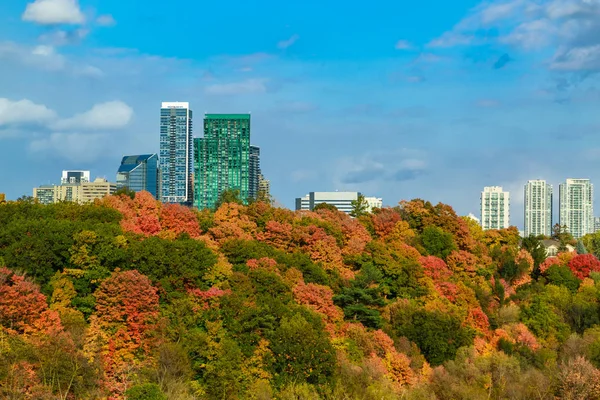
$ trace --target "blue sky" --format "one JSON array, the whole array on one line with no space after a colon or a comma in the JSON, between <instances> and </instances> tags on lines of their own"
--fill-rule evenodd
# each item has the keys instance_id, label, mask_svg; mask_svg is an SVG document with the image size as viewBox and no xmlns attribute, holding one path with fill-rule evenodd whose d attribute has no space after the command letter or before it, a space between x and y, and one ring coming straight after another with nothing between
<instances>
[{"instance_id":1,"label":"blue sky","mask_svg":"<svg viewBox=\"0 0 600 400\"><path fill-rule=\"evenodd\" d=\"M528 179L548 179L558 193L558 183L569 177L588 177L599 183L600 129L600 0L545 0L380 2L327 1L280 2L276 1L203 2L180 0L176 2L96 0L14 0L0 2L0 189L13 199L31 192L34 186L58 181L62 169L90 169L93 175L114 179L122 155L157 152L160 101L189 101L195 113L195 127L200 128L203 113L252 112L252 143L261 146L263 173L272 181L272 193L280 203L292 208L294 199L310 191L358 190L370 196L383 197L385 205L417 197L450 204L461 214L478 213L481 187L499 185L512 192L511 222L522 227L523 186Z\"/></svg>"}]
</instances>

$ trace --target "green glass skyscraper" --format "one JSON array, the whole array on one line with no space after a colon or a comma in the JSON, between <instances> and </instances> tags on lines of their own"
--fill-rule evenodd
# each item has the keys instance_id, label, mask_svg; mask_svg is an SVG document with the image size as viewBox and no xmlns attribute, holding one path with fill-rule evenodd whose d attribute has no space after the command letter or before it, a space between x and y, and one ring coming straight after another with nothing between
<instances>
[{"instance_id":1,"label":"green glass skyscraper","mask_svg":"<svg viewBox=\"0 0 600 400\"><path fill-rule=\"evenodd\" d=\"M234 189L239 190L241 200L246 202L249 196L250 118L250 114L206 114L204 121L204 137L194 139L194 204L198 209L214 208L218 201L220 194L227 189Z\"/></svg>"}]
</instances>

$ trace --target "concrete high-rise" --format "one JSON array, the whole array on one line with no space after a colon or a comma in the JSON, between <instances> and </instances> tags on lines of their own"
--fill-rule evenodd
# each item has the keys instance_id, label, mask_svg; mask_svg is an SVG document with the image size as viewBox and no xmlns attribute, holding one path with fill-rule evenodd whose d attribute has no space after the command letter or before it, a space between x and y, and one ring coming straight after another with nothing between
<instances>
[{"instance_id":1,"label":"concrete high-rise","mask_svg":"<svg viewBox=\"0 0 600 400\"><path fill-rule=\"evenodd\" d=\"M161 107L160 124L160 193L159 198L164 203L177 203L191 205L193 198L193 184L192 179L193 163L192 113L187 102L163 102Z\"/></svg>"},{"instance_id":2,"label":"concrete high-rise","mask_svg":"<svg viewBox=\"0 0 600 400\"><path fill-rule=\"evenodd\" d=\"M567 179L565 183L560 184L559 191L560 201L559 205L560 213L560 218L559 222L561 226L565 226L570 234L575 238L580 238L585 235L594 232L593 194L593 185L589 179Z\"/></svg>"},{"instance_id":3,"label":"concrete high-rise","mask_svg":"<svg viewBox=\"0 0 600 400\"><path fill-rule=\"evenodd\" d=\"M222 192L228 189L237 190L242 201L246 202L250 196L250 114L206 114L204 121L204 137L194 139L194 186L195 192L194 205L200 209L214 208L217 203Z\"/></svg>"},{"instance_id":4,"label":"concrete high-rise","mask_svg":"<svg viewBox=\"0 0 600 400\"><path fill-rule=\"evenodd\" d=\"M258 194L258 198L262 200L271 200L270 189L270 181L263 176L262 173L259 173L259 183Z\"/></svg>"},{"instance_id":5,"label":"concrete high-rise","mask_svg":"<svg viewBox=\"0 0 600 400\"><path fill-rule=\"evenodd\" d=\"M542 235L550 237L552 233L552 210L553 190L552 185L548 184L545 180L529 180L525 186L524 191L524 210L525 214L524 225L524 236L527 237L531 235L537 236Z\"/></svg>"},{"instance_id":6,"label":"concrete high-rise","mask_svg":"<svg viewBox=\"0 0 600 400\"><path fill-rule=\"evenodd\" d=\"M502 187L495 186L491 187L484 187L484 189L481 193L481 201L480 205L481 215L481 225L483 230L502 229L508 228L510 225L510 197L509 192L503 191Z\"/></svg>"},{"instance_id":7,"label":"concrete high-rise","mask_svg":"<svg viewBox=\"0 0 600 400\"><path fill-rule=\"evenodd\" d=\"M144 155L136 155L124 156L117 173L117 189L126 188L136 192L147 191L157 198L158 174L158 158L157 154L148 154Z\"/></svg>"},{"instance_id":8,"label":"concrete high-rise","mask_svg":"<svg viewBox=\"0 0 600 400\"><path fill-rule=\"evenodd\" d=\"M250 198L255 199L258 197L259 189L259 185L261 173L260 164L260 148L257 146L252 146L251 144L249 155L249 186L248 193Z\"/></svg>"}]
</instances>

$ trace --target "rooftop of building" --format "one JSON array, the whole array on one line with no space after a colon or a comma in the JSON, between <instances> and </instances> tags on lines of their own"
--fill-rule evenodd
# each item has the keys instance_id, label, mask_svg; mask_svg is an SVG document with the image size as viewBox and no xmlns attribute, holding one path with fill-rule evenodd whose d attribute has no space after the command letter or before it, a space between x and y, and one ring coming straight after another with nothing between
<instances>
[{"instance_id":1,"label":"rooftop of building","mask_svg":"<svg viewBox=\"0 0 600 400\"><path fill-rule=\"evenodd\" d=\"M224 119L236 119L249 120L250 118L250 114L207 114L209 113L205 114L205 119L217 119L215 120Z\"/></svg>"}]
</instances>

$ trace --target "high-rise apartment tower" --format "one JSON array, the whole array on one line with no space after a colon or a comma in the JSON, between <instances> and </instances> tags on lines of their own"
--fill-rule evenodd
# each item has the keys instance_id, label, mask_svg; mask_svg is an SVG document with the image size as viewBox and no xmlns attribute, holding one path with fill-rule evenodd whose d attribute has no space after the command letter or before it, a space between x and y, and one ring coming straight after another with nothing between
<instances>
[{"instance_id":1,"label":"high-rise apartment tower","mask_svg":"<svg viewBox=\"0 0 600 400\"><path fill-rule=\"evenodd\" d=\"M509 192L503 191L502 187L493 186L495 187L485 187L481 194L481 225L483 230L500 229L504 229L510 227L510 214L509 210L510 206L510 197Z\"/></svg>"},{"instance_id":2,"label":"high-rise apartment tower","mask_svg":"<svg viewBox=\"0 0 600 400\"><path fill-rule=\"evenodd\" d=\"M160 128L160 200L164 203L170 203L191 204L193 199L193 184L192 180L193 162L192 112L187 102L163 102L161 107Z\"/></svg>"},{"instance_id":3,"label":"high-rise apartment tower","mask_svg":"<svg viewBox=\"0 0 600 400\"><path fill-rule=\"evenodd\" d=\"M524 225L524 236L527 237L531 235L537 236L542 235L550 237L552 233L552 210L553 190L552 185L548 184L545 180L529 180L525 186L524 191L524 210L525 214Z\"/></svg>"},{"instance_id":4,"label":"high-rise apartment tower","mask_svg":"<svg viewBox=\"0 0 600 400\"><path fill-rule=\"evenodd\" d=\"M228 189L237 190L242 201L246 202L250 196L250 114L206 114L204 121L204 137L194 139L194 174L195 188L194 205L200 209L214 208L217 203L222 192Z\"/></svg>"},{"instance_id":5,"label":"high-rise apartment tower","mask_svg":"<svg viewBox=\"0 0 600 400\"><path fill-rule=\"evenodd\" d=\"M560 184L559 190L560 202L559 206L560 210L560 218L559 222L561 226L566 226L567 230L575 238L580 238L585 235L594 232L593 194L593 185L589 179L567 179L565 183Z\"/></svg>"}]
</instances>

